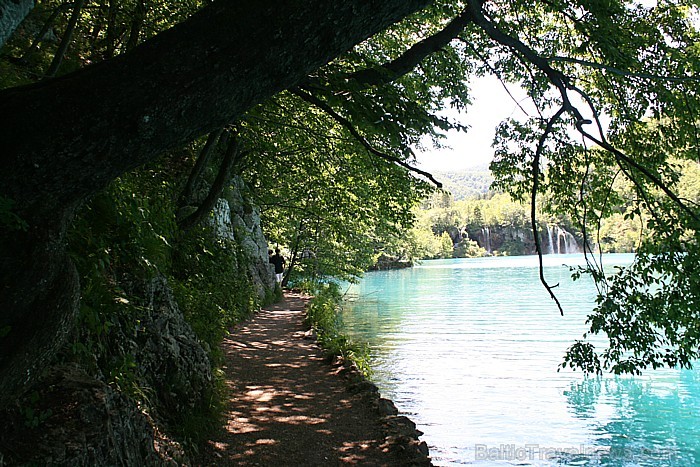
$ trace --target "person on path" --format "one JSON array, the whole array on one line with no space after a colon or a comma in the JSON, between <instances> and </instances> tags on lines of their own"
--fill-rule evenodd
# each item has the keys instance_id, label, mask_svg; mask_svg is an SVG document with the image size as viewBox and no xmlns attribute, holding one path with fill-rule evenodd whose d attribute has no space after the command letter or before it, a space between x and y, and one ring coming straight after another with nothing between
<instances>
[{"instance_id":1,"label":"person on path","mask_svg":"<svg viewBox=\"0 0 700 467\"><path fill-rule=\"evenodd\" d=\"M274 265L276 281L281 284L283 279L284 265L285 267L286 262L284 258L280 253L280 249L276 247L275 251L275 255L270 256L269 260L270 264Z\"/></svg>"}]
</instances>

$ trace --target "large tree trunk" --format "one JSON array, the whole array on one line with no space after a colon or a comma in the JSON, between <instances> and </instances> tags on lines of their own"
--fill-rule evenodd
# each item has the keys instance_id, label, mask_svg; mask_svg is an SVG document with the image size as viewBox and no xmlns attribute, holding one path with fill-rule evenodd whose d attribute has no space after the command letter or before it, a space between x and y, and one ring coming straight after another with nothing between
<instances>
[{"instance_id":1,"label":"large tree trunk","mask_svg":"<svg viewBox=\"0 0 700 467\"><path fill-rule=\"evenodd\" d=\"M430 1L414 0L325 2L320 0L299 2L278 1L261 4L254 0L232 2L224 0L216 2L181 24L146 42L129 53L60 78L30 86L0 91L0 127L3 131L0 179L2 194L16 200L23 214L50 213L93 193L121 173L152 159L163 152L223 126L266 98L295 84L312 71L367 37ZM54 202L46 202L48 192L54 197Z\"/></svg>"},{"instance_id":2,"label":"large tree trunk","mask_svg":"<svg viewBox=\"0 0 700 467\"><path fill-rule=\"evenodd\" d=\"M63 249L63 234L75 207L120 174L153 159L164 152L225 125L265 99L293 85L313 71L366 38L427 4L431 0L350 0L342 2L315 0L294 1L218 0L188 20L146 42L129 53L63 77L0 92L0 195L15 201L15 212L29 224L27 230L1 231L0 276L0 404L5 403L36 374L61 339L61 327L70 322L78 300L77 277Z\"/></svg>"}]
</instances>

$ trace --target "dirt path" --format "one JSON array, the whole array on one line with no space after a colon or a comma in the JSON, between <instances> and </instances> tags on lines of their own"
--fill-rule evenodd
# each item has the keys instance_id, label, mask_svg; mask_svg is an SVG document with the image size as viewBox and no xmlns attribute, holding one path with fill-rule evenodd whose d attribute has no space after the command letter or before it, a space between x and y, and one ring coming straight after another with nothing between
<instances>
[{"instance_id":1,"label":"dirt path","mask_svg":"<svg viewBox=\"0 0 700 467\"><path fill-rule=\"evenodd\" d=\"M348 379L338 375L338 368L325 361L318 345L306 336L303 320L306 297L288 293L283 301L257 313L252 319L239 325L224 343L226 372L231 395L226 416L227 421L220 434L210 442L205 458L210 465L263 466L406 465L406 456L390 447L396 443L387 442L387 418L399 418L377 410L377 395L370 390L358 391L358 387L348 387Z\"/></svg>"}]
</instances>

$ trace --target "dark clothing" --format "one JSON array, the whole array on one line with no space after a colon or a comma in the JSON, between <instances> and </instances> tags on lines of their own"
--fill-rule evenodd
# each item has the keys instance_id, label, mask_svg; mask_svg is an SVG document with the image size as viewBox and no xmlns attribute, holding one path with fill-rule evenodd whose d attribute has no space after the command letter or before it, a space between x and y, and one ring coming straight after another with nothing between
<instances>
[{"instance_id":1,"label":"dark clothing","mask_svg":"<svg viewBox=\"0 0 700 467\"><path fill-rule=\"evenodd\" d=\"M283 273L284 269L285 261L284 257L278 254L269 257L269 262L274 265L275 269L275 274L279 274Z\"/></svg>"}]
</instances>

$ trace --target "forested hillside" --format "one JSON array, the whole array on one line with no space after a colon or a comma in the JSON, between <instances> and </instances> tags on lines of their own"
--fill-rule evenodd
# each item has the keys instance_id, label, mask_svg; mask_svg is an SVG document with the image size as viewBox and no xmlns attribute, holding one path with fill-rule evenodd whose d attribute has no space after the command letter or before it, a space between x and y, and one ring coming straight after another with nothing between
<instances>
[{"instance_id":1,"label":"forested hillside","mask_svg":"<svg viewBox=\"0 0 700 467\"><path fill-rule=\"evenodd\" d=\"M594 262L578 273L592 275L602 294L589 322L591 334L610 334L609 346L599 350L585 338L570 347L566 363L587 371L631 372L661 365L687 365L700 355L700 292L697 179L679 182L684 174L697 173L700 58L700 37L692 19L699 12L693 2L669 1L648 8L633 2L505 2L406 0L329 2L112 0L0 1L0 415L0 464L141 465L191 462L220 412L219 344L231 325L280 294L268 264L268 249L279 246L287 260L284 283L311 288L331 279L354 279L382 257L409 259L459 254L532 252L526 232L539 231L534 246L560 226L584 244L636 250L639 259L629 268L607 277ZM471 78L486 75L522 86L528 94L528 118L504 121L495 131L492 195L483 196L489 175L471 176L464 191L454 188L455 200L432 193L440 178L415 168L414 147L442 142L445 132L463 127L446 116L448 110L469 111ZM466 200L469 192L480 192L481 199Z\"/></svg>"},{"instance_id":2,"label":"forested hillside","mask_svg":"<svg viewBox=\"0 0 700 467\"><path fill-rule=\"evenodd\" d=\"M412 246L412 259L421 259L505 255L537 254L531 223L531 205L526 202L515 201L510 195L490 190L489 171L476 170L454 173L436 173L436 177L445 181L443 192L438 192L425 199L415 210L416 222L406 238ZM652 232L644 229L647 221L636 213L633 185L618 183L615 187L615 198L620 204L610 207L611 215L603 219L590 237L584 240L584 234L569 216L548 214L547 210L542 208L536 213L538 234L542 254L616 252L635 252ZM692 204L700 203L700 163L687 161L676 161L679 178L677 184L678 195ZM487 182L486 189L477 192ZM551 200L553 206L557 200Z\"/></svg>"},{"instance_id":3,"label":"forested hillside","mask_svg":"<svg viewBox=\"0 0 700 467\"><path fill-rule=\"evenodd\" d=\"M443 189L451 194L456 202L466 199L483 197L489 194L494 178L488 166L488 165L471 168L463 171L455 172L433 172L433 176L443 184Z\"/></svg>"}]
</instances>

